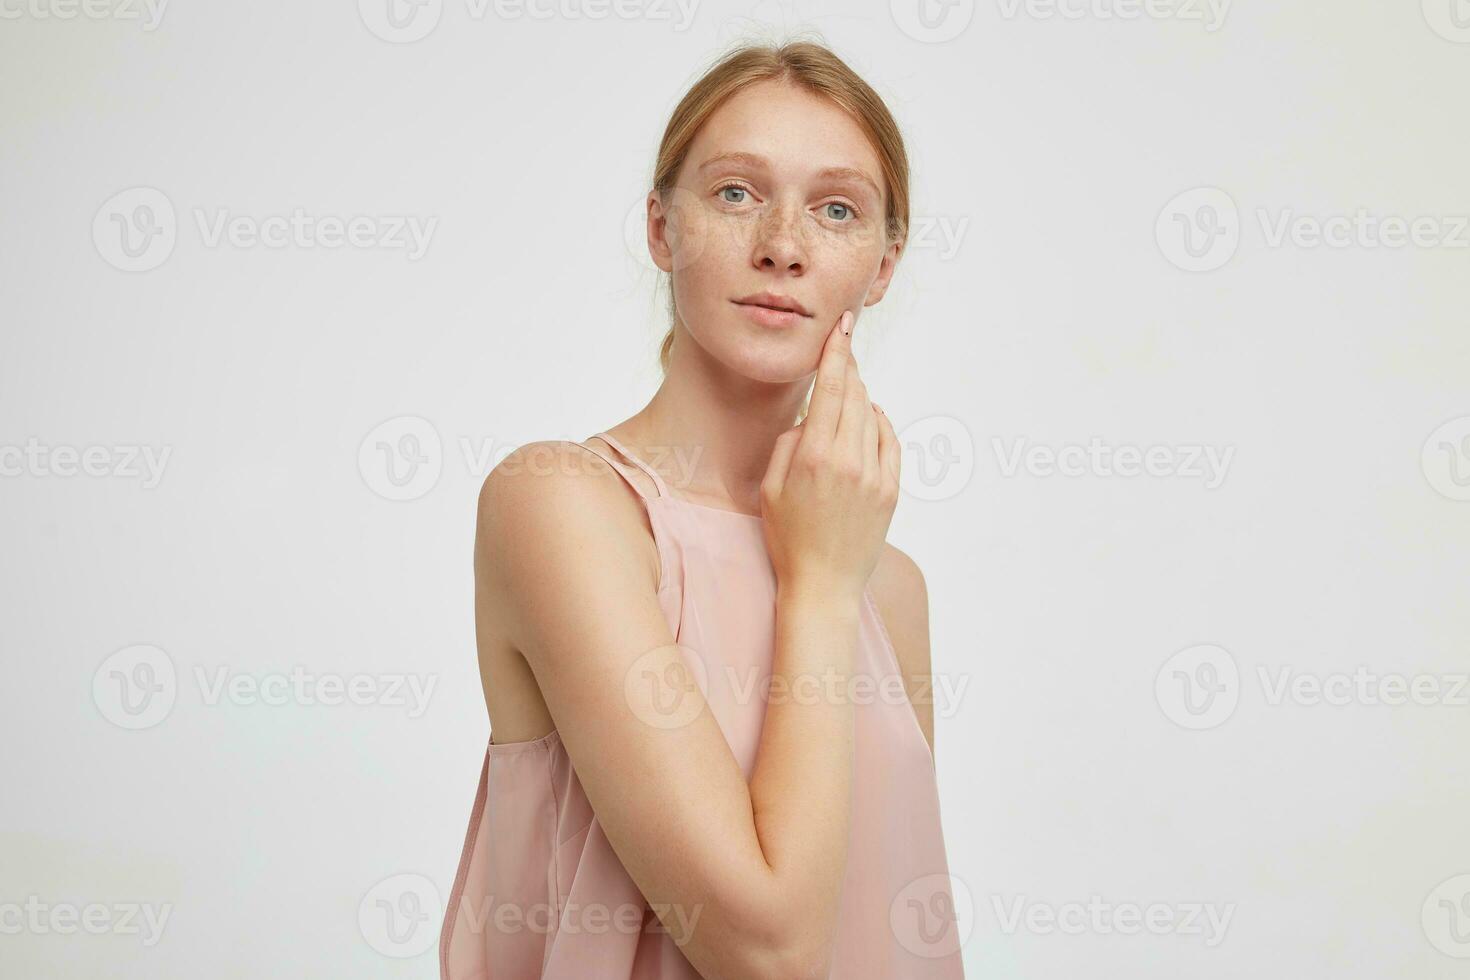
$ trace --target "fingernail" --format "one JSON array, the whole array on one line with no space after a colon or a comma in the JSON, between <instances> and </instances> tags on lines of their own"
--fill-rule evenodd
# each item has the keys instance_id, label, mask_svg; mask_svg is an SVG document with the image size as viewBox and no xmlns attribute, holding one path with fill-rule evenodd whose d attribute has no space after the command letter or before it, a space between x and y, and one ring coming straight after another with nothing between
<instances>
[{"instance_id":1,"label":"fingernail","mask_svg":"<svg viewBox=\"0 0 1470 980\"><path fill-rule=\"evenodd\" d=\"M841 321L842 331L845 336L850 336L852 323L852 316L851 311L844 311Z\"/></svg>"},{"instance_id":2,"label":"fingernail","mask_svg":"<svg viewBox=\"0 0 1470 980\"><path fill-rule=\"evenodd\" d=\"M872 406L881 413L886 414L879 404L875 402L871 402Z\"/></svg>"}]
</instances>

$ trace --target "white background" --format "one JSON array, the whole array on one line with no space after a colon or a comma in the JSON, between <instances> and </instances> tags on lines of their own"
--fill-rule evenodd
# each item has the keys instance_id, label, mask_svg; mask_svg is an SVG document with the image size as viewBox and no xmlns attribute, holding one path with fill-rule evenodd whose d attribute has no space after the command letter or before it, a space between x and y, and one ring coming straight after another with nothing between
<instances>
[{"instance_id":1,"label":"white background","mask_svg":"<svg viewBox=\"0 0 1470 980\"><path fill-rule=\"evenodd\" d=\"M0 971L9 976L437 976L437 907L396 947L373 932L376 901L408 882L442 899L451 886L488 730L473 655L470 556L476 490L494 460L526 440L585 437L634 413L655 390L663 299L628 216L642 199L667 113L729 42L813 27L887 99L904 131L914 170L915 238L887 300L858 324L859 357L873 396L912 438L891 540L918 559L930 588L934 670L964 695L936 710L939 771L949 863L974 912L964 958L970 978L1460 977L1470 968L1470 836L1470 708L1452 680L1470 670L1470 444L1470 234L1431 246L1270 244L1275 223L1367 214L1437 220L1446 235L1470 209L1465 116L1470 40L1443 3L1239 3L1214 24L1202 3L1170 17L1077 0L1067 13L997 0L932 9L955 37L927 38L905 3L774 5L639 6L597 20L570 6L540 19L448 0L422 8L418 41L386 41L381 3L170 4L153 28L112 7L62 20L65 0L0 3L0 447L11 447L0 490L4 753L0 755L0 905L169 907L159 942L119 927L64 936L45 924L0 931ZM427 249L211 244L199 221L290 215L297 207L315 218L436 221ZM207 703L216 678L265 678L298 668L317 678L416 676L435 687L421 715L402 704ZM1096 438L1106 447L1210 447L1233 454L1222 479L1005 468L1016 442L1058 450ZM1278 678L1359 670L1437 685L1445 703L1385 705L1357 691L1339 705L1270 697ZM175 702L154 724L127 731L111 688L116 652L142 643L168 655ZM175 209L175 247L153 269L123 271L112 216L133 217L138 187L158 190ZM440 443L411 499L396 501L368 434L402 416L425 419ZM26 446L169 451L160 480L16 460ZM1062 931L1043 918L1092 901L1175 917L1165 935L1104 918ZM1203 643L1231 712L1191 716L1181 693ZM1213 222L1226 234L1207 271L1185 271L1178 222ZM1185 919L1192 902L1230 915L1223 938ZM958 475L939 492L913 478L948 461ZM1015 903L1041 910L1007 928Z\"/></svg>"}]
</instances>

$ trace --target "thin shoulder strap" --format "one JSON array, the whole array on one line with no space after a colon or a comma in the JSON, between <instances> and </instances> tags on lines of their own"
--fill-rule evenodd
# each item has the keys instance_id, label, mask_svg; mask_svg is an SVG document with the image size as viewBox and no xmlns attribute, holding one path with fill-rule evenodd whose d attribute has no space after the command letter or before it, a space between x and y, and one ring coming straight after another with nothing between
<instances>
[{"instance_id":1,"label":"thin shoulder strap","mask_svg":"<svg viewBox=\"0 0 1470 980\"><path fill-rule=\"evenodd\" d=\"M666 497L671 496L663 480L654 469L633 454L617 440L605 431L600 432L589 438L599 439L607 443L622 456L649 476L653 483L659 497ZM622 468L604 454L594 449L593 451L614 465L614 468ZM641 496L646 496L641 489L634 485Z\"/></svg>"},{"instance_id":2,"label":"thin shoulder strap","mask_svg":"<svg viewBox=\"0 0 1470 980\"><path fill-rule=\"evenodd\" d=\"M629 465L620 461L610 452L594 445L588 445L568 440L568 444L591 453L606 462L641 499L646 501L649 497L638 483L631 477Z\"/></svg>"}]
</instances>

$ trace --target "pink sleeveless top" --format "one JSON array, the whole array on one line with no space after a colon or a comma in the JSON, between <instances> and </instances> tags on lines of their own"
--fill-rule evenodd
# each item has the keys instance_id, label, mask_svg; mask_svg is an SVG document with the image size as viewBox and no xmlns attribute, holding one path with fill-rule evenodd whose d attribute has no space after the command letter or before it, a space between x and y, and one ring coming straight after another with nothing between
<instances>
[{"instance_id":1,"label":"pink sleeveless top","mask_svg":"<svg viewBox=\"0 0 1470 980\"><path fill-rule=\"evenodd\" d=\"M488 745L455 880L445 911L440 944L441 980L622 980L697 980L700 976L685 957L618 860L586 798L556 729L539 739ZM955 980L963 977L960 935L942 835L933 756L901 684L898 661L869 589L864 588L854 672L873 679L855 690L855 779L848 859L840 902L831 977L843 980ZM764 542L762 518L672 497L660 476L604 431L599 438L652 478L658 496L646 496L621 462L602 450L585 446L617 470L645 502L661 565L659 601L676 643L700 652L707 686L706 699L747 779L753 771L766 706L763 698L747 696L749 676L768 681L774 654L776 578Z\"/></svg>"}]
</instances>

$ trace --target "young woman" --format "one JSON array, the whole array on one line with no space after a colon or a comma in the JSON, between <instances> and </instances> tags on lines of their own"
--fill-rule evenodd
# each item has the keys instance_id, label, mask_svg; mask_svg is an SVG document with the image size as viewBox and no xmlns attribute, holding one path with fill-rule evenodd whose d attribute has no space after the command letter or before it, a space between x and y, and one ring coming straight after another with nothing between
<instances>
[{"instance_id":1,"label":"young woman","mask_svg":"<svg viewBox=\"0 0 1470 980\"><path fill-rule=\"evenodd\" d=\"M900 134L880 98L833 53L813 43L737 49L704 74L676 108L663 137L647 202L648 247L660 269L671 274L671 329L660 352L666 379L639 413L582 443L545 441L522 446L489 475L481 493L476 545L476 641L492 735L441 937L441 974L448 980L643 978L948 980L963 977L934 777L932 712L905 695L929 676L926 595L919 568L884 539L899 492L900 448L889 420L869 399L850 348L857 311L882 299L903 248L908 218L908 168Z\"/></svg>"}]
</instances>

